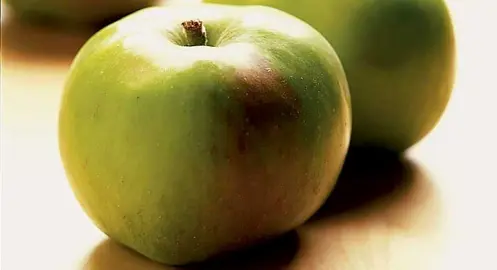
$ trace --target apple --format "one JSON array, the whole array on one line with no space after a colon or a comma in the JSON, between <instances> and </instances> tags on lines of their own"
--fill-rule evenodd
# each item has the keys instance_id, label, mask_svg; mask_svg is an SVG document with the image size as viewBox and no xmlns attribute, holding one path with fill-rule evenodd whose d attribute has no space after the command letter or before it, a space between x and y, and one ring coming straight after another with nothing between
<instances>
[{"instance_id":1,"label":"apple","mask_svg":"<svg viewBox=\"0 0 497 270\"><path fill-rule=\"evenodd\" d=\"M67 26L99 24L110 20L111 21L138 10L155 4L158 0L5 0L8 6L21 18L28 21L45 22L52 22Z\"/></svg>"},{"instance_id":2,"label":"apple","mask_svg":"<svg viewBox=\"0 0 497 270\"><path fill-rule=\"evenodd\" d=\"M450 14L444 0L378 0L372 1L360 0L205 0L205 2L246 5L253 4L269 6L283 10L307 22L327 38L338 54L346 72L352 99L353 122L351 144L355 146L364 146L379 147L402 153L428 135L438 123L443 114L451 96L455 70L455 38Z\"/></svg>"},{"instance_id":3,"label":"apple","mask_svg":"<svg viewBox=\"0 0 497 270\"><path fill-rule=\"evenodd\" d=\"M98 31L79 51L69 71L62 98L59 117L59 143L62 162L75 195L84 210L100 230L116 241L158 262L173 265L181 265L201 261L214 256L253 245L281 235L304 223L325 201L335 184L349 146L351 127L350 97L344 71L332 47L321 34L304 22L284 12L268 7L240 7L205 4L177 4L171 6L147 8L132 14Z\"/></svg>"}]
</instances>

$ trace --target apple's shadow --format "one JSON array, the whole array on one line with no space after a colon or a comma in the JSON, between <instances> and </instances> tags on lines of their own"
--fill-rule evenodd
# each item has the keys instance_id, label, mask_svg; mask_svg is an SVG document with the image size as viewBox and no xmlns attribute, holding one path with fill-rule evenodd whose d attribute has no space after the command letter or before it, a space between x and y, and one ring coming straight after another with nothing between
<instances>
[{"instance_id":1,"label":"apple's shadow","mask_svg":"<svg viewBox=\"0 0 497 270\"><path fill-rule=\"evenodd\" d=\"M374 149L351 149L334 191L318 212L305 224L297 229L300 243L298 255L292 262L292 269L312 269L308 265L326 265L326 269L356 270L361 269L379 270L388 269L433 269L433 265L443 245L444 211L440 192L428 173L419 165L409 158Z\"/></svg>"},{"instance_id":2,"label":"apple's shadow","mask_svg":"<svg viewBox=\"0 0 497 270\"><path fill-rule=\"evenodd\" d=\"M109 239L105 240L97 246L89 256L84 265L83 270L112 270L116 269L123 270L167 270L178 269L190 270L219 269L249 269L272 270L285 269L291 262L298 250L298 236L296 232L292 231L278 238L260 245L218 257L202 263L182 267L168 266L154 262L135 252Z\"/></svg>"},{"instance_id":3,"label":"apple's shadow","mask_svg":"<svg viewBox=\"0 0 497 270\"><path fill-rule=\"evenodd\" d=\"M349 151L338 181L332 193L320 210L315 214L311 220L319 219L328 216L335 216L341 214L349 214L353 212L365 210L365 211L372 210L371 206L376 202L387 200L394 200L406 194L416 182L421 180L420 169L411 161L400 155L380 149L370 148L352 148Z\"/></svg>"},{"instance_id":4,"label":"apple's shadow","mask_svg":"<svg viewBox=\"0 0 497 270\"><path fill-rule=\"evenodd\" d=\"M1 32L2 34L2 57L14 57L18 60L31 61L46 61L50 62L59 61L71 61L82 46L90 37L103 28L110 24L119 20L134 12L128 12L120 14L88 24L70 24L52 19L48 17L34 17L26 18L10 9L6 4L2 3L2 8L6 12L2 12ZM156 3L160 5L170 0L161 0Z\"/></svg>"},{"instance_id":5,"label":"apple's shadow","mask_svg":"<svg viewBox=\"0 0 497 270\"><path fill-rule=\"evenodd\" d=\"M376 233L373 228L380 222L394 226L395 232L407 230L411 233L429 223L428 230L419 230L420 234L429 233L434 225L434 218L438 209L436 193L426 174L414 163L402 157L376 150L359 150L353 149L349 153L337 185L325 204L307 223L293 231L273 241L252 248L192 266L178 267L165 266L151 261L110 240L106 240L96 247L87 259L84 270L150 270L181 269L193 270L208 269L311 269L313 265L326 265L328 269L357 269L343 263L352 257L357 256L354 260L368 260L365 254L344 254L343 250L347 250L350 243L342 239L351 239L365 233L372 234ZM385 269L386 266L374 266L369 269ZM414 218L410 219L410 215L405 213L414 213ZM430 204L430 210L426 210L426 204ZM383 243L369 243L369 245L378 245Z\"/></svg>"},{"instance_id":6,"label":"apple's shadow","mask_svg":"<svg viewBox=\"0 0 497 270\"><path fill-rule=\"evenodd\" d=\"M8 12L2 20L1 26L2 40L2 58L14 59L15 61L34 62L46 62L50 64L60 62L69 63L74 57L82 46L97 30L93 28L85 29L77 29L70 31L54 24L43 22L28 22L24 21L16 15Z\"/></svg>"}]
</instances>

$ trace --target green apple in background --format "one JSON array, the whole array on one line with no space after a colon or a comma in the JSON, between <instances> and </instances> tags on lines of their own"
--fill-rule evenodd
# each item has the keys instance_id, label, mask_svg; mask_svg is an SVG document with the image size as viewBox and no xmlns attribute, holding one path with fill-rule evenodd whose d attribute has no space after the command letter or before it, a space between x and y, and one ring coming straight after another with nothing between
<instances>
[{"instance_id":1,"label":"green apple in background","mask_svg":"<svg viewBox=\"0 0 497 270\"><path fill-rule=\"evenodd\" d=\"M23 19L29 21L46 21L55 22L65 26L72 25L98 24L110 20L115 19L138 10L155 4L157 0L4 0L7 4L15 13Z\"/></svg>"},{"instance_id":2,"label":"green apple in background","mask_svg":"<svg viewBox=\"0 0 497 270\"><path fill-rule=\"evenodd\" d=\"M147 8L122 19L97 32L80 50L70 69L61 103L59 122L59 138L62 161L75 195L86 212L100 229L111 238L159 262L180 265L203 260L224 252L248 246L282 234L305 222L323 203L334 186L349 145L351 126L350 98L345 73L332 47L321 34L306 23L284 12L267 7L236 7L220 5L195 4Z\"/></svg>"},{"instance_id":3,"label":"green apple in background","mask_svg":"<svg viewBox=\"0 0 497 270\"><path fill-rule=\"evenodd\" d=\"M357 146L369 146L386 148L398 152L402 152L422 139L434 128L440 119L450 98L454 79L455 41L449 10L443 0L212 0L204 0L205 2L239 4L252 4L272 6L292 14L309 23L328 39L338 54L346 72L352 99L353 123L351 144Z\"/></svg>"}]
</instances>

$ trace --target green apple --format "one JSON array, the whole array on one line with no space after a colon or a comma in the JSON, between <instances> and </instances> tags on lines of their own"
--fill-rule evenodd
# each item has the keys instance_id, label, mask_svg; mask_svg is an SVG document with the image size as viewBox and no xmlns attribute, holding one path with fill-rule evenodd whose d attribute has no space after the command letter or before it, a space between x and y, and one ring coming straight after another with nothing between
<instances>
[{"instance_id":1,"label":"green apple","mask_svg":"<svg viewBox=\"0 0 497 270\"><path fill-rule=\"evenodd\" d=\"M96 24L115 19L138 10L155 4L157 0L4 0L13 11L23 19L30 21L56 22L62 25L73 25Z\"/></svg>"},{"instance_id":2,"label":"green apple","mask_svg":"<svg viewBox=\"0 0 497 270\"><path fill-rule=\"evenodd\" d=\"M307 22L327 38L338 54L346 72L352 98L353 122L351 144L357 146L370 146L386 148L398 152L404 151L422 139L436 126L444 112L451 95L454 78L455 40L450 15L444 0L277 0L204 0L205 2L239 4L254 4L270 6L287 12Z\"/></svg>"},{"instance_id":3,"label":"green apple","mask_svg":"<svg viewBox=\"0 0 497 270\"><path fill-rule=\"evenodd\" d=\"M69 72L62 99L59 118L59 138L62 161L75 195L86 212L99 228L111 238L158 262L180 265L203 260L219 254L258 243L290 231L304 222L321 206L334 186L349 146L351 127L350 99L345 73L332 47L321 34L304 22L284 12L267 7L241 7L202 4L178 5L143 9L100 30L82 48L76 57Z\"/></svg>"}]
</instances>

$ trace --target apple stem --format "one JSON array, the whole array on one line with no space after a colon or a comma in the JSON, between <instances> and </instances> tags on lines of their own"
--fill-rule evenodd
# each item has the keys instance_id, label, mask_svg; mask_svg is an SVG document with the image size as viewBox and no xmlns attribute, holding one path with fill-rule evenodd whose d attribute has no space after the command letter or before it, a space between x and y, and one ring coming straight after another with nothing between
<instances>
[{"instance_id":1,"label":"apple stem","mask_svg":"<svg viewBox=\"0 0 497 270\"><path fill-rule=\"evenodd\" d=\"M187 40L187 46L205 46L207 42L207 35L205 27L203 24L203 22L197 19L198 20L192 20L186 21L182 23L184 33L185 33Z\"/></svg>"}]
</instances>

